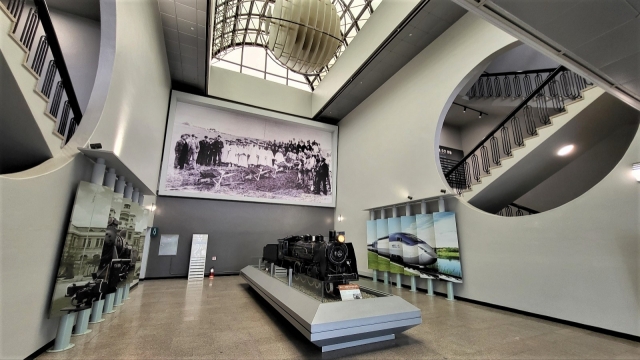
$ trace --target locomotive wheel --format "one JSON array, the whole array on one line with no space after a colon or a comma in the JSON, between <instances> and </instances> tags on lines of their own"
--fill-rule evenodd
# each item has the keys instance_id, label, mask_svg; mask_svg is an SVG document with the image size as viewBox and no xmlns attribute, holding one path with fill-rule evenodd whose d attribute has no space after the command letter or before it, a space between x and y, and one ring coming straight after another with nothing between
<instances>
[{"instance_id":1,"label":"locomotive wheel","mask_svg":"<svg viewBox=\"0 0 640 360\"><path fill-rule=\"evenodd\" d=\"M331 294L333 291L333 283L326 283L325 285L325 289L326 293Z\"/></svg>"}]
</instances>

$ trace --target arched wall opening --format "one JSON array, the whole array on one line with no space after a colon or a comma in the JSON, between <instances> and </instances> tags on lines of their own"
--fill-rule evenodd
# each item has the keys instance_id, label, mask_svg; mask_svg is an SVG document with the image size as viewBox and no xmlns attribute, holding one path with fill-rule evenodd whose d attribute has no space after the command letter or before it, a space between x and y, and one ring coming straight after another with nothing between
<instances>
[{"instance_id":1,"label":"arched wall opening","mask_svg":"<svg viewBox=\"0 0 640 360\"><path fill-rule=\"evenodd\" d=\"M498 50L467 75L457 87L441 116L435 143L439 175L445 185L463 201L482 211L506 217L533 215L559 207L579 197L603 179L618 163L628 148L638 127L638 112L593 85L589 80L567 69L558 69L559 64L523 44L518 44Z\"/></svg>"}]
</instances>

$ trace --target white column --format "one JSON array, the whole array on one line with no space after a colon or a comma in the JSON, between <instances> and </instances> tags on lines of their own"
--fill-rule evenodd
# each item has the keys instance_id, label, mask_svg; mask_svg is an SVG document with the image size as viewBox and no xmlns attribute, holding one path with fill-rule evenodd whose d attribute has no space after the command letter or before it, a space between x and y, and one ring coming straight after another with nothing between
<instances>
[{"instance_id":1,"label":"white column","mask_svg":"<svg viewBox=\"0 0 640 360\"><path fill-rule=\"evenodd\" d=\"M139 190L138 188L134 188L132 194L132 202L134 203L138 203L139 199Z\"/></svg>"},{"instance_id":2,"label":"white column","mask_svg":"<svg viewBox=\"0 0 640 360\"><path fill-rule=\"evenodd\" d=\"M444 200L441 196L438 200L438 204L439 212L445 212L445 205Z\"/></svg>"},{"instance_id":3,"label":"white column","mask_svg":"<svg viewBox=\"0 0 640 360\"><path fill-rule=\"evenodd\" d=\"M426 200L422 200L421 205L421 214L426 214L427 212L427 204Z\"/></svg>"},{"instance_id":4,"label":"white column","mask_svg":"<svg viewBox=\"0 0 640 360\"><path fill-rule=\"evenodd\" d=\"M138 203L141 207L144 207L144 196L143 194L139 194Z\"/></svg>"},{"instance_id":5,"label":"white column","mask_svg":"<svg viewBox=\"0 0 640 360\"><path fill-rule=\"evenodd\" d=\"M121 175L122 176L118 176L118 179L115 185L115 193L122 194L123 194L125 189L126 183L126 179L125 177Z\"/></svg>"},{"instance_id":6,"label":"white column","mask_svg":"<svg viewBox=\"0 0 640 360\"><path fill-rule=\"evenodd\" d=\"M394 218L398 216L398 211L397 207L394 206L392 209L392 217Z\"/></svg>"},{"instance_id":7,"label":"white column","mask_svg":"<svg viewBox=\"0 0 640 360\"><path fill-rule=\"evenodd\" d=\"M113 168L109 168L106 175L105 176L104 181L104 185L112 190L114 190L116 182L116 176L115 169Z\"/></svg>"},{"instance_id":8,"label":"white column","mask_svg":"<svg viewBox=\"0 0 640 360\"><path fill-rule=\"evenodd\" d=\"M411 216L411 204L409 203L406 204L406 208L405 215L407 216Z\"/></svg>"},{"instance_id":9,"label":"white column","mask_svg":"<svg viewBox=\"0 0 640 360\"><path fill-rule=\"evenodd\" d=\"M370 220L375 220L375 210L370 210Z\"/></svg>"},{"instance_id":10,"label":"white column","mask_svg":"<svg viewBox=\"0 0 640 360\"><path fill-rule=\"evenodd\" d=\"M127 182L126 186L124 190L124 196L122 196L126 199L131 199L132 197L133 189L133 185L131 182Z\"/></svg>"},{"instance_id":11,"label":"white column","mask_svg":"<svg viewBox=\"0 0 640 360\"><path fill-rule=\"evenodd\" d=\"M106 167L105 160L101 158L97 158L93 168L91 179L91 183L101 185L103 184Z\"/></svg>"}]
</instances>

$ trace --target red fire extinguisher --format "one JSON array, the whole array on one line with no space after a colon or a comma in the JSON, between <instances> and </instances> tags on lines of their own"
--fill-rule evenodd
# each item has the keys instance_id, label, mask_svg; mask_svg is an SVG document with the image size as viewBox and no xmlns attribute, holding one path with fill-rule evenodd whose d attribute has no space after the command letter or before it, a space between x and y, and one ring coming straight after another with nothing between
<instances>
[{"instance_id":1,"label":"red fire extinguisher","mask_svg":"<svg viewBox=\"0 0 640 360\"><path fill-rule=\"evenodd\" d=\"M214 267L211 267L210 272L209 279L213 279L214 277Z\"/></svg>"}]
</instances>

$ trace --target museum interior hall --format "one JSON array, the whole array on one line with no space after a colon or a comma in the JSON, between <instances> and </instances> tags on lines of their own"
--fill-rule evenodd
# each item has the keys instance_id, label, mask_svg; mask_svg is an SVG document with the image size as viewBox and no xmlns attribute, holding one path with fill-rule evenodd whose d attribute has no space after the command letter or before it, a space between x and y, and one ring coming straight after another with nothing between
<instances>
[{"instance_id":1,"label":"museum interior hall","mask_svg":"<svg viewBox=\"0 0 640 360\"><path fill-rule=\"evenodd\" d=\"M640 0L0 0L0 359L640 359Z\"/></svg>"}]
</instances>

